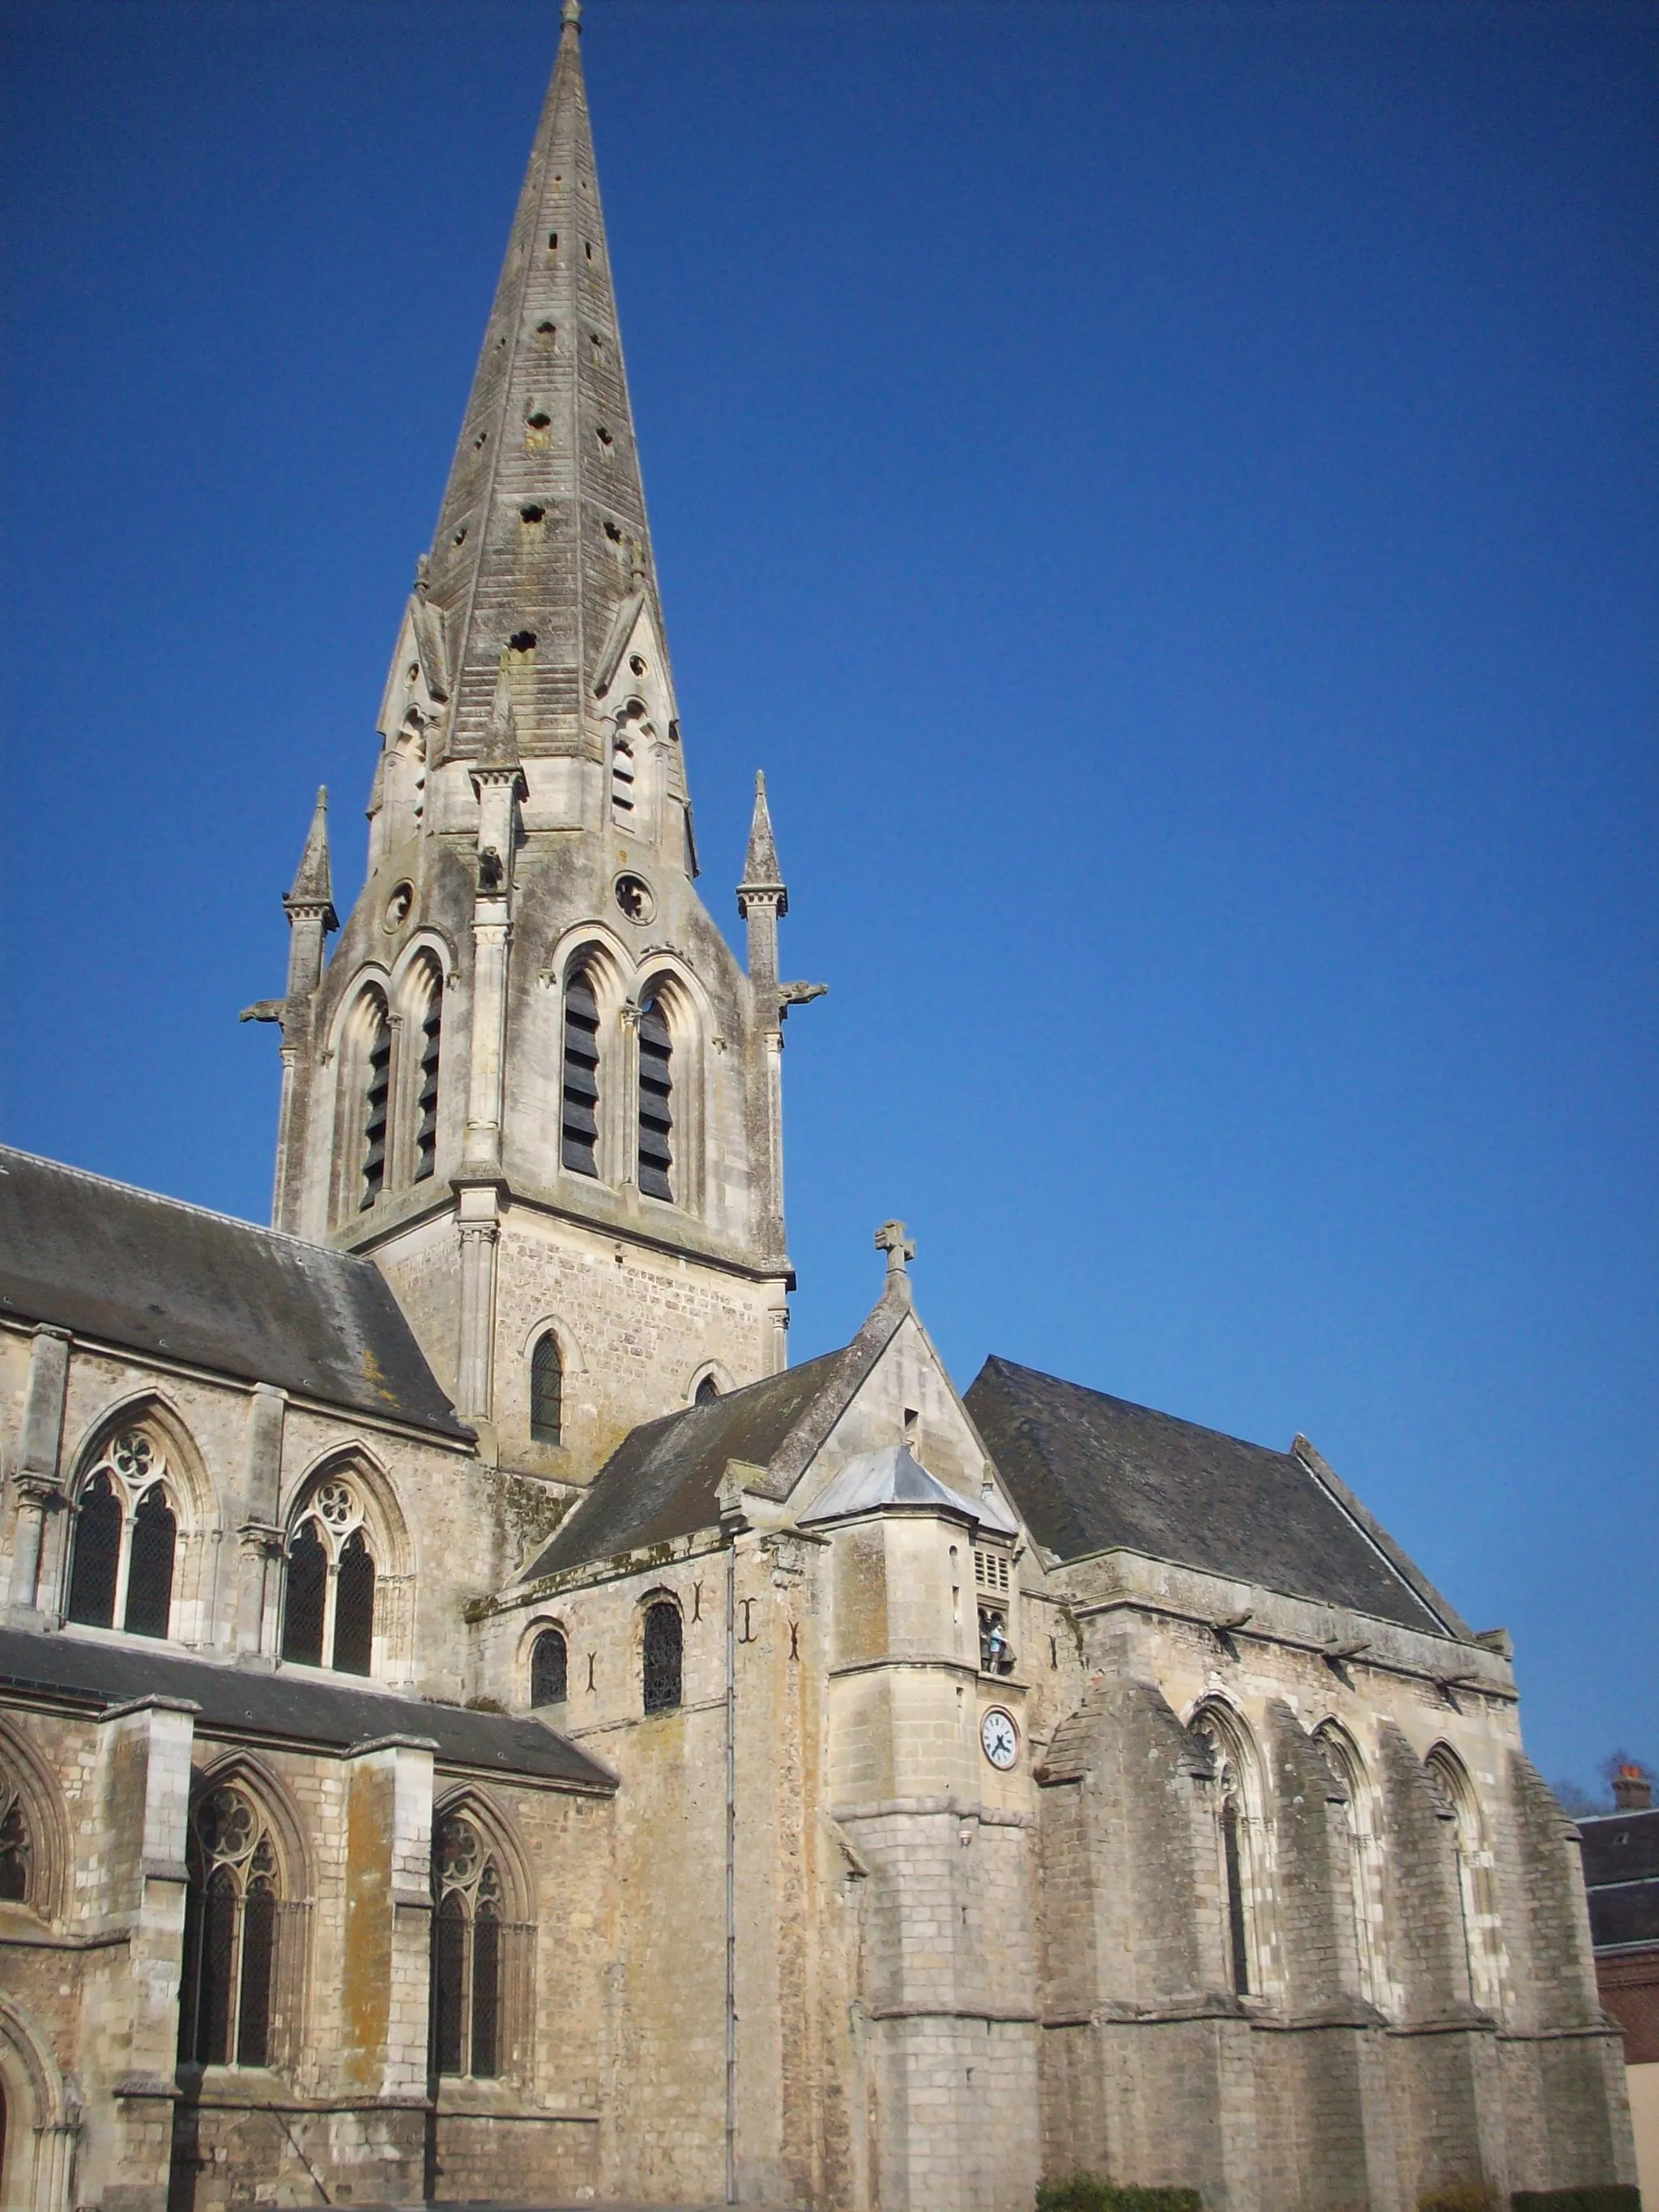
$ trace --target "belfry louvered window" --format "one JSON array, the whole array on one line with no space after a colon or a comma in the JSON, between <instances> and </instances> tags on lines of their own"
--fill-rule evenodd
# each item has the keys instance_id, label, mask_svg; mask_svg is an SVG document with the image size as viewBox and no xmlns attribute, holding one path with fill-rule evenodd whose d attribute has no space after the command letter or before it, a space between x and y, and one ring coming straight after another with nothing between
<instances>
[{"instance_id":1,"label":"belfry louvered window","mask_svg":"<svg viewBox=\"0 0 1659 2212\"><path fill-rule=\"evenodd\" d=\"M566 1168L590 1176L598 1176L597 1157L599 1057L598 1005L587 972L579 969L570 976L566 990L564 1019L561 1159Z\"/></svg>"},{"instance_id":2,"label":"belfry louvered window","mask_svg":"<svg viewBox=\"0 0 1659 2212\"><path fill-rule=\"evenodd\" d=\"M416 1123L415 1143L414 1180L430 1178L435 1169L437 1145L439 1089L443 989L441 980L434 974L422 1018L418 1090L416 1101Z\"/></svg>"},{"instance_id":3,"label":"belfry louvered window","mask_svg":"<svg viewBox=\"0 0 1659 2212\"><path fill-rule=\"evenodd\" d=\"M659 1001L653 996L641 1006L639 1021L639 1105L638 1185L641 1193L665 1200L672 1198L672 1035Z\"/></svg>"},{"instance_id":4,"label":"belfry louvered window","mask_svg":"<svg viewBox=\"0 0 1659 2212\"><path fill-rule=\"evenodd\" d=\"M366 1081L360 1210L371 1208L385 1188L391 1087L391 1030L384 1006L377 1000L373 1003L366 1055Z\"/></svg>"}]
</instances>

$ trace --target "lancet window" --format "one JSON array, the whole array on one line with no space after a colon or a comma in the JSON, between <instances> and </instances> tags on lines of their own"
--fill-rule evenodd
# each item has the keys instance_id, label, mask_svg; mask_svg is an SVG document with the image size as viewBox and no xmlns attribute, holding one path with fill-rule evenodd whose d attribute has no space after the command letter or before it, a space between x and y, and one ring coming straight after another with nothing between
<instances>
[{"instance_id":1,"label":"lancet window","mask_svg":"<svg viewBox=\"0 0 1659 2212\"><path fill-rule=\"evenodd\" d=\"M420 1019L420 1055L415 1103L416 1121L412 1179L421 1181L433 1176L436 1164L443 988L441 979L433 971Z\"/></svg>"},{"instance_id":2,"label":"lancet window","mask_svg":"<svg viewBox=\"0 0 1659 2212\"><path fill-rule=\"evenodd\" d=\"M712 1375L705 1375L697 1383L694 1395L694 1402L698 1405L708 1405L717 1401L720 1395L718 1380Z\"/></svg>"},{"instance_id":3,"label":"lancet window","mask_svg":"<svg viewBox=\"0 0 1659 2212\"><path fill-rule=\"evenodd\" d=\"M334 1477L320 1482L311 1494L292 1532L289 1547L282 1648L283 1659L363 1676L372 1673L376 1569L361 1501L353 1483Z\"/></svg>"},{"instance_id":4,"label":"lancet window","mask_svg":"<svg viewBox=\"0 0 1659 2212\"><path fill-rule=\"evenodd\" d=\"M268 1822L252 1796L238 1784L226 1784L204 1794L195 1808L191 1825L185 1956L180 1993L179 2058L185 2063L262 2067L269 2063L281 1884L277 1848Z\"/></svg>"},{"instance_id":5,"label":"lancet window","mask_svg":"<svg viewBox=\"0 0 1659 2212\"><path fill-rule=\"evenodd\" d=\"M683 1629L679 1610L670 1600L656 1600L646 1608L643 1626L643 1708L647 1713L678 1708L682 1701Z\"/></svg>"},{"instance_id":6,"label":"lancet window","mask_svg":"<svg viewBox=\"0 0 1659 2212\"><path fill-rule=\"evenodd\" d=\"M538 1339L532 1355L530 1425L532 1441L557 1447L562 1443L563 1405L563 1366L557 1340L550 1328Z\"/></svg>"},{"instance_id":7,"label":"lancet window","mask_svg":"<svg viewBox=\"0 0 1659 2212\"><path fill-rule=\"evenodd\" d=\"M672 1039L659 1000L654 994L641 1005L639 1019L638 1186L641 1193L665 1200L672 1198Z\"/></svg>"},{"instance_id":8,"label":"lancet window","mask_svg":"<svg viewBox=\"0 0 1659 2212\"><path fill-rule=\"evenodd\" d=\"M77 1504L66 1616L71 1621L105 1627L120 1626L129 1633L165 1638L170 1622L178 1523L164 1456L153 1437L137 1429L116 1436L83 1483Z\"/></svg>"},{"instance_id":9,"label":"lancet window","mask_svg":"<svg viewBox=\"0 0 1659 2212\"><path fill-rule=\"evenodd\" d=\"M34 1887L33 1843L27 1808L14 1778L0 1765L0 1901L31 1904Z\"/></svg>"},{"instance_id":10,"label":"lancet window","mask_svg":"<svg viewBox=\"0 0 1659 2212\"><path fill-rule=\"evenodd\" d=\"M1496 1909L1494 1864L1472 1784L1461 1762L1447 1746L1440 1745L1430 1753L1425 1765L1431 1784L1450 1815L1456 1859L1460 1902L1471 1997L1476 2005L1496 2013L1501 2002L1498 1919Z\"/></svg>"},{"instance_id":11,"label":"lancet window","mask_svg":"<svg viewBox=\"0 0 1659 2212\"><path fill-rule=\"evenodd\" d=\"M372 1207L386 1187L390 1109L392 1032L385 1002L375 994L370 994L366 1007L367 1031L364 1054L365 1086L363 1097L362 1144L359 1200L360 1211Z\"/></svg>"},{"instance_id":12,"label":"lancet window","mask_svg":"<svg viewBox=\"0 0 1659 2212\"><path fill-rule=\"evenodd\" d=\"M501 1870L474 1821L453 1813L439 1820L434 1838L433 1885L435 1909L433 1926L431 2013L434 2069L439 2075L495 2078L501 2070L504 1893Z\"/></svg>"},{"instance_id":13,"label":"lancet window","mask_svg":"<svg viewBox=\"0 0 1659 2212\"><path fill-rule=\"evenodd\" d=\"M1229 1984L1236 1996L1259 1994L1259 1932L1255 1925L1255 1854L1246 1782L1245 1753L1236 1727L1212 1708L1200 1714L1194 1723L1213 1757L1218 1791L1216 1810L1224 1920L1224 1959Z\"/></svg>"},{"instance_id":14,"label":"lancet window","mask_svg":"<svg viewBox=\"0 0 1659 2212\"><path fill-rule=\"evenodd\" d=\"M565 990L561 1156L564 1167L591 1177L599 1174L596 1151L599 1132L599 1010L591 979L586 970L580 968L570 975Z\"/></svg>"},{"instance_id":15,"label":"lancet window","mask_svg":"<svg viewBox=\"0 0 1659 2212\"><path fill-rule=\"evenodd\" d=\"M568 1696L568 1643L562 1630L550 1626L538 1633L532 1650L530 1699L532 1708L563 1703Z\"/></svg>"},{"instance_id":16,"label":"lancet window","mask_svg":"<svg viewBox=\"0 0 1659 2212\"><path fill-rule=\"evenodd\" d=\"M1317 1731L1316 1739L1328 1763L1346 1793L1346 1823L1348 1841L1350 1879L1358 1969L1361 1992L1368 2002L1381 2008L1386 1995L1381 1937L1382 1880L1381 1844L1376 1826L1376 1798L1356 1747L1335 1723L1328 1723Z\"/></svg>"}]
</instances>

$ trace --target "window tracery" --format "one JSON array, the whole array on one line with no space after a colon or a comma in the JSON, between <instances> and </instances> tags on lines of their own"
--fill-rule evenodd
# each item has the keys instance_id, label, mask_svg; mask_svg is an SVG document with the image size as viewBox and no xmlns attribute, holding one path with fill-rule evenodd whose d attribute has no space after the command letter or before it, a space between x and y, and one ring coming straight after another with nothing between
<instances>
[{"instance_id":1,"label":"window tracery","mask_svg":"<svg viewBox=\"0 0 1659 2212\"><path fill-rule=\"evenodd\" d=\"M170 1624L178 1525L166 1459L157 1442L143 1430L123 1431L111 1441L82 1486L76 1512L66 1618L72 1622L109 1628L119 1625L129 1633L165 1638Z\"/></svg>"},{"instance_id":2,"label":"window tracery","mask_svg":"<svg viewBox=\"0 0 1659 2212\"><path fill-rule=\"evenodd\" d=\"M280 1862L270 1826L252 1796L238 1784L225 1783L200 1797L191 1818L184 1971L181 1983L179 2057L186 2063L262 2067L269 2063L280 1890Z\"/></svg>"},{"instance_id":3,"label":"window tracery","mask_svg":"<svg viewBox=\"0 0 1659 2212\"><path fill-rule=\"evenodd\" d=\"M14 1778L0 1766L0 1901L29 1904L34 1900L34 1853L27 1808Z\"/></svg>"},{"instance_id":4,"label":"window tracery","mask_svg":"<svg viewBox=\"0 0 1659 2212\"><path fill-rule=\"evenodd\" d=\"M282 1649L283 1659L364 1676L372 1673L376 1571L362 1506L354 1485L337 1476L319 1482L301 1510L289 1541Z\"/></svg>"},{"instance_id":5,"label":"window tracery","mask_svg":"<svg viewBox=\"0 0 1659 2212\"><path fill-rule=\"evenodd\" d=\"M433 1860L432 2017L433 2065L437 2075L495 2078L501 2070L504 1888L500 1868L474 1822L458 1812L443 1817L437 1825Z\"/></svg>"}]
</instances>

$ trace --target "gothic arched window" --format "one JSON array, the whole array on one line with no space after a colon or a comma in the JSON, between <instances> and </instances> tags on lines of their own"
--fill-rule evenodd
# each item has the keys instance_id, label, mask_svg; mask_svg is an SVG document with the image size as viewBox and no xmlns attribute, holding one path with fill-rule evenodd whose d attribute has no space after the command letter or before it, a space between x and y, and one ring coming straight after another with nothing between
<instances>
[{"instance_id":1,"label":"gothic arched window","mask_svg":"<svg viewBox=\"0 0 1659 2212\"><path fill-rule=\"evenodd\" d=\"M698 1405L708 1405L717 1401L720 1395L718 1382L713 1375L706 1375L697 1383L694 1395L694 1402Z\"/></svg>"},{"instance_id":2,"label":"gothic arched window","mask_svg":"<svg viewBox=\"0 0 1659 2212\"><path fill-rule=\"evenodd\" d=\"M185 2063L262 2067L269 2063L278 1918L279 1862L270 1826L252 1796L237 1784L226 1784L208 1792L196 1806L191 1826L185 1954L179 2004L179 2057Z\"/></svg>"},{"instance_id":3,"label":"gothic arched window","mask_svg":"<svg viewBox=\"0 0 1659 2212\"><path fill-rule=\"evenodd\" d=\"M646 1713L677 1708L682 1702L683 1629L679 1610L670 1600L657 1600L646 1607L643 1627L643 1707Z\"/></svg>"},{"instance_id":4,"label":"gothic arched window","mask_svg":"<svg viewBox=\"0 0 1659 2212\"><path fill-rule=\"evenodd\" d=\"M365 1676L372 1672L376 1573L361 1504L353 1485L336 1477L321 1481L308 1497L289 1540L281 1656L286 1660Z\"/></svg>"},{"instance_id":5,"label":"gothic arched window","mask_svg":"<svg viewBox=\"0 0 1659 2212\"><path fill-rule=\"evenodd\" d=\"M503 1888L500 1870L474 1823L460 1814L449 1814L438 1822L434 1848L431 2026L434 2069L438 2075L493 2078L499 2075L501 2035Z\"/></svg>"},{"instance_id":6,"label":"gothic arched window","mask_svg":"<svg viewBox=\"0 0 1659 2212\"><path fill-rule=\"evenodd\" d=\"M578 969L570 976L566 986L564 1017L561 1158L564 1167L592 1177L598 1174L596 1151L599 1131L599 1011L591 980L586 969Z\"/></svg>"},{"instance_id":7,"label":"gothic arched window","mask_svg":"<svg viewBox=\"0 0 1659 2212\"><path fill-rule=\"evenodd\" d=\"M665 1200L672 1198L672 1035L659 999L653 995L641 1006L638 1027L639 1048L638 1186L641 1193Z\"/></svg>"},{"instance_id":8,"label":"gothic arched window","mask_svg":"<svg viewBox=\"0 0 1659 2212\"><path fill-rule=\"evenodd\" d=\"M419 1026L421 1044L416 1094L413 1180L426 1180L434 1175L436 1163L443 988L441 977L433 969Z\"/></svg>"},{"instance_id":9,"label":"gothic arched window","mask_svg":"<svg viewBox=\"0 0 1659 2212\"><path fill-rule=\"evenodd\" d=\"M568 1693L568 1644L563 1632L556 1627L549 1627L538 1635L531 1652L530 1701L532 1708L565 1702Z\"/></svg>"},{"instance_id":10,"label":"gothic arched window","mask_svg":"<svg viewBox=\"0 0 1659 2212\"><path fill-rule=\"evenodd\" d=\"M370 993L365 1000L364 1018L367 1024L362 1059L365 1083L362 1109L362 1143L359 1206L362 1211L371 1207L385 1188L390 1109L392 1032L386 1004L378 993Z\"/></svg>"},{"instance_id":11,"label":"gothic arched window","mask_svg":"<svg viewBox=\"0 0 1659 2212\"><path fill-rule=\"evenodd\" d=\"M33 1901L34 1869L33 1844L27 1810L13 1778L0 1767L0 1901L27 1904Z\"/></svg>"},{"instance_id":12,"label":"gothic arched window","mask_svg":"<svg viewBox=\"0 0 1659 2212\"><path fill-rule=\"evenodd\" d=\"M115 1437L82 1486L76 1516L66 1619L86 1625L123 1628L129 1633L165 1638L169 1630L178 1526L163 1457L154 1440L140 1430Z\"/></svg>"},{"instance_id":13,"label":"gothic arched window","mask_svg":"<svg viewBox=\"0 0 1659 2212\"><path fill-rule=\"evenodd\" d=\"M556 1446L562 1443L563 1370L559 1347L552 1330L548 1330L538 1340L532 1356L530 1431L533 1441Z\"/></svg>"},{"instance_id":14,"label":"gothic arched window","mask_svg":"<svg viewBox=\"0 0 1659 2212\"><path fill-rule=\"evenodd\" d=\"M1217 1819L1224 1916L1224 1941L1228 1983L1236 1995L1244 1996L1259 1992L1254 1881L1255 1869L1246 1783L1246 1759L1239 1730L1226 1715L1212 1708L1201 1713L1194 1723L1212 1753L1218 1787Z\"/></svg>"},{"instance_id":15,"label":"gothic arched window","mask_svg":"<svg viewBox=\"0 0 1659 2212\"><path fill-rule=\"evenodd\" d=\"M1493 1860L1473 1785L1458 1756L1443 1743L1431 1751L1425 1763L1431 1783L1450 1818L1456 1859L1460 1904L1471 1998L1481 2008L1496 2013L1501 2000L1498 1918L1496 1910Z\"/></svg>"},{"instance_id":16,"label":"gothic arched window","mask_svg":"<svg viewBox=\"0 0 1659 2212\"><path fill-rule=\"evenodd\" d=\"M1315 1740L1346 1795L1346 1823L1348 1839L1351 1893L1360 1992L1369 2002L1381 2008L1385 1996L1385 1978L1382 1968L1381 1918L1382 1897L1380 1838L1377 1834L1375 1796L1356 1746L1334 1722L1318 1729Z\"/></svg>"}]
</instances>

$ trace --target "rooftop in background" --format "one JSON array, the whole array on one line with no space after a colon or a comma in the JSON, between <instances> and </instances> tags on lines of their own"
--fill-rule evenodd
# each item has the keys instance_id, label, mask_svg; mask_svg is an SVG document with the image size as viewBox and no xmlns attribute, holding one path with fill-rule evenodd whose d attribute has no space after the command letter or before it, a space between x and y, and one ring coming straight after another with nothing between
<instances>
[{"instance_id":1,"label":"rooftop in background","mask_svg":"<svg viewBox=\"0 0 1659 2212\"><path fill-rule=\"evenodd\" d=\"M440 1388L386 1283L374 1262L0 1146L0 1315L27 1323L45 1322L118 1347L282 1388L299 1396L406 1423L459 1440L471 1437Z\"/></svg>"}]
</instances>

